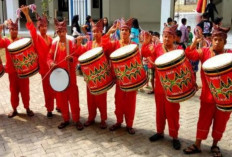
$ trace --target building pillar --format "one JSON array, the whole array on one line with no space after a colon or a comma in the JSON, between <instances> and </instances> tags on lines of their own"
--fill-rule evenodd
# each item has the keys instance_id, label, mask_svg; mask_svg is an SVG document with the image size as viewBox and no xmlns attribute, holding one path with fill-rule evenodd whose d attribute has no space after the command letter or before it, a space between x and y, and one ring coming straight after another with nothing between
<instances>
[{"instance_id":1,"label":"building pillar","mask_svg":"<svg viewBox=\"0 0 232 157\"><path fill-rule=\"evenodd\" d=\"M162 34L164 26L164 23L167 23L167 20L169 17L174 18L174 0L162 0L161 3L161 18L160 22L161 20L160 25L160 34Z\"/></svg>"}]
</instances>

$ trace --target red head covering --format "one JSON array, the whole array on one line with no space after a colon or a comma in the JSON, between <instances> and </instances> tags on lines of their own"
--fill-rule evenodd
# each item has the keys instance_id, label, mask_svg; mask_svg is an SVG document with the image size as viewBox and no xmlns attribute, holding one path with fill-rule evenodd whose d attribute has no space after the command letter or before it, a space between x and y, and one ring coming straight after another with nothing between
<instances>
[{"instance_id":1,"label":"red head covering","mask_svg":"<svg viewBox=\"0 0 232 157\"><path fill-rule=\"evenodd\" d=\"M11 19L7 20L7 25L8 29L17 29L18 31L18 17L15 22L15 24Z\"/></svg>"},{"instance_id":2,"label":"red head covering","mask_svg":"<svg viewBox=\"0 0 232 157\"><path fill-rule=\"evenodd\" d=\"M104 21L105 20L101 19L95 24L94 23L92 30L96 29L100 31L101 32L102 32L104 25Z\"/></svg>"},{"instance_id":3,"label":"red head covering","mask_svg":"<svg viewBox=\"0 0 232 157\"><path fill-rule=\"evenodd\" d=\"M227 34L230 30L230 27L225 28L218 26L214 26L213 32L212 33L212 37L216 36L220 36L224 39L226 40L227 38Z\"/></svg>"},{"instance_id":4,"label":"red head covering","mask_svg":"<svg viewBox=\"0 0 232 157\"><path fill-rule=\"evenodd\" d=\"M120 22L121 22L120 25L120 29L125 28L129 29L130 30L131 29L134 18L130 18L129 20L125 21L123 17Z\"/></svg>"},{"instance_id":5,"label":"red head covering","mask_svg":"<svg viewBox=\"0 0 232 157\"><path fill-rule=\"evenodd\" d=\"M62 30L67 31L67 26L65 18L62 22L60 22L56 19L54 17L54 22L56 31L64 31Z\"/></svg>"},{"instance_id":6,"label":"red head covering","mask_svg":"<svg viewBox=\"0 0 232 157\"><path fill-rule=\"evenodd\" d=\"M175 25L171 26L166 26L163 31L163 34L168 33L168 34L175 35L176 33L176 32L178 25Z\"/></svg>"},{"instance_id":7,"label":"red head covering","mask_svg":"<svg viewBox=\"0 0 232 157\"><path fill-rule=\"evenodd\" d=\"M42 17L38 16L40 15L36 13L37 25L38 29L40 26L48 26L48 21L46 16L44 14Z\"/></svg>"}]
</instances>

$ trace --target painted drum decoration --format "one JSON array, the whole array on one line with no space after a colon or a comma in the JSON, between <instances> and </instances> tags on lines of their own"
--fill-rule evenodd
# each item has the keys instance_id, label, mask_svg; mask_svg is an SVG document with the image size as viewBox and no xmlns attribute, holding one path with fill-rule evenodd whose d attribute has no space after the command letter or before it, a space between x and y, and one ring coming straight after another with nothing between
<instances>
[{"instance_id":1,"label":"painted drum decoration","mask_svg":"<svg viewBox=\"0 0 232 157\"><path fill-rule=\"evenodd\" d=\"M93 49L92 49L81 55L78 59L80 63L82 72L83 72L84 78L91 93L95 95L98 95L104 93L108 90L114 85L114 81L111 73L110 66L107 60L105 55L104 55L102 47L98 47Z\"/></svg>"},{"instance_id":2,"label":"painted drum decoration","mask_svg":"<svg viewBox=\"0 0 232 157\"><path fill-rule=\"evenodd\" d=\"M204 62L202 66L204 71L209 88L213 96L216 103L218 109L224 111L231 112L232 110L232 54L230 53L225 53L213 57Z\"/></svg>"},{"instance_id":3,"label":"painted drum decoration","mask_svg":"<svg viewBox=\"0 0 232 157\"><path fill-rule=\"evenodd\" d=\"M167 100L171 102L180 102L188 99L192 97L196 92L196 82L193 70L191 65L188 59L186 58L183 50L175 50L164 54L156 59L155 63L160 80L164 90L166 94Z\"/></svg>"},{"instance_id":4,"label":"painted drum decoration","mask_svg":"<svg viewBox=\"0 0 232 157\"><path fill-rule=\"evenodd\" d=\"M17 73L20 78L24 78L29 77L37 73L39 69L38 62L38 57L33 46L32 41L30 38L24 38L14 42L8 46L8 50L10 53L15 69Z\"/></svg>"},{"instance_id":5,"label":"painted drum decoration","mask_svg":"<svg viewBox=\"0 0 232 157\"><path fill-rule=\"evenodd\" d=\"M148 79L141 60L141 55L140 57L138 46L135 44L131 44L120 48L113 52L110 56L115 74L117 78L117 82L119 83L120 88L124 91L134 91L142 87L147 83Z\"/></svg>"},{"instance_id":6,"label":"painted drum decoration","mask_svg":"<svg viewBox=\"0 0 232 157\"><path fill-rule=\"evenodd\" d=\"M0 79L4 74L5 72L4 67L2 63L1 57L0 59Z\"/></svg>"}]
</instances>

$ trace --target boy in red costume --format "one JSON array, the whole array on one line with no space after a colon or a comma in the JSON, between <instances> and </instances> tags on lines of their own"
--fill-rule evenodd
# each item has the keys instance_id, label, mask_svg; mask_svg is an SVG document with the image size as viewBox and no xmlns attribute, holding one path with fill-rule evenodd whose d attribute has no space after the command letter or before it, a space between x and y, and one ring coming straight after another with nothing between
<instances>
[{"instance_id":1,"label":"boy in red costume","mask_svg":"<svg viewBox=\"0 0 232 157\"><path fill-rule=\"evenodd\" d=\"M79 121L80 117L79 99L79 95L76 78L76 74L75 72L77 63L77 59L78 55L77 55L75 46L72 42L72 41L67 39L66 36L67 32L67 28L66 21L64 21L60 22L55 19L54 20L56 31L59 37L59 40L53 43L52 44L49 55L48 56L48 65L52 68L58 67L61 68L65 69L69 74L69 85L64 91L58 92L57 93L57 103L61 110L62 115L64 120L57 128L62 129L69 125L70 121L69 108L69 103L71 108L72 120L76 123L76 127L78 130L82 130L83 126L81 122Z\"/></svg>"},{"instance_id":2,"label":"boy in red costume","mask_svg":"<svg viewBox=\"0 0 232 157\"><path fill-rule=\"evenodd\" d=\"M220 141L224 132L226 128L226 125L230 117L231 112L225 112L221 111L216 108L216 104L211 93L207 83L205 75L201 68L202 91L200 99L201 100L200 105L199 117L197 127L197 131L195 144L183 150L185 154L192 154L201 152L201 141L207 139L209 131L211 125L213 125L212 130L213 143L211 149L211 151L215 157L221 157L222 155L220 149L217 145L218 141ZM197 44L202 41L203 37L202 36L195 38L195 39L191 46L186 49L186 54L188 58L195 61L200 60L202 64L208 59L216 55L220 54L225 53L224 47L226 43L227 34L231 28L223 28L218 26L213 29L212 35L212 47L205 47L201 49L196 49Z\"/></svg>"},{"instance_id":3,"label":"boy in red costume","mask_svg":"<svg viewBox=\"0 0 232 157\"><path fill-rule=\"evenodd\" d=\"M14 23L11 19L7 21L7 23L10 35L10 38L2 38L1 33L0 36L0 48L5 48L6 56L6 64L5 69L8 74L10 85L9 83L11 95L11 103L13 110L12 112L8 114L8 118L12 118L18 114L17 109L17 108L19 104L19 93L21 93L22 101L26 110L28 116L30 117L34 116L34 114L32 110L30 110L29 105L30 98L29 93L29 78L19 78L17 74L12 60L9 52L7 48L11 43L20 39L18 36L18 18L15 23ZM4 25L0 25L0 33L2 32L3 26Z\"/></svg>"},{"instance_id":4,"label":"boy in red costume","mask_svg":"<svg viewBox=\"0 0 232 157\"><path fill-rule=\"evenodd\" d=\"M129 134L135 134L135 130L132 128L134 119L136 103L136 99L137 91L133 91L127 92L121 90L118 83L116 83L115 102L115 112L117 120L115 124L110 127L110 131L114 131L120 128L121 128L121 124L123 121L123 117L125 116L126 123L127 125L126 127ZM112 41L111 42L110 35L110 34L115 32L117 28L116 29L116 25L113 25L110 29L102 38L102 44L104 51L109 59L110 54L117 49L130 44L136 44L133 42L131 42L130 37L130 30L132 25L133 19L131 19L126 22L123 20L121 20L120 33L120 40Z\"/></svg>"},{"instance_id":5,"label":"boy in red costume","mask_svg":"<svg viewBox=\"0 0 232 157\"><path fill-rule=\"evenodd\" d=\"M29 10L28 6L25 6L21 8L21 10L24 14L27 20L26 26L27 28L30 32L33 42L33 43L38 54L39 61L39 65L40 69L39 72L41 75L43 87L45 102L45 106L47 109L47 116L48 118L52 118L53 116L52 112L54 108L54 102L55 94L51 87L49 83L49 79L50 73L48 75L49 68L47 64L47 57L49 53L52 43L52 38L46 34L47 32L48 22L46 16L40 17L41 16L37 15L37 27L40 33L40 35L38 34L37 33L36 29L31 19L29 14Z\"/></svg>"},{"instance_id":6,"label":"boy in red costume","mask_svg":"<svg viewBox=\"0 0 232 157\"><path fill-rule=\"evenodd\" d=\"M181 146L179 139L178 141L179 120L179 111L180 107L179 103L172 103L167 100L162 86L158 75L157 70L155 70L155 77L156 75L154 93L155 93L156 113L156 121L157 133L155 134L149 138L151 142L153 142L164 138L164 132L166 120L167 120L169 128L169 134L173 139L173 148L177 150L179 150ZM143 56L152 58L150 59L152 60L156 60L159 56L163 55L163 54L176 49L181 49L181 47L174 45L176 29L177 29L177 25L173 25L175 26L165 27L163 33L163 43L161 43L156 46L150 44L151 42L151 35L147 34L145 34L145 40L141 50Z\"/></svg>"},{"instance_id":7,"label":"boy in red costume","mask_svg":"<svg viewBox=\"0 0 232 157\"><path fill-rule=\"evenodd\" d=\"M95 123L95 119L97 111L97 107L99 109L101 116L101 121L100 128L102 129L106 129L107 127L107 125L105 121L107 120L107 92L104 93L99 95L95 95L91 94L89 89L87 86L87 100L89 116L87 122L84 123L84 126L89 126ZM93 41L89 41L86 45L82 46L81 44L81 40L84 38L80 36L80 37L77 38L77 45L78 47L77 52L82 54L83 53L94 48L103 46L102 45L102 42L101 37L102 39L102 35L103 25L104 27L103 19L100 19L94 26L93 24L92 33L94 39Z\"/></svg>"}]
</instances>

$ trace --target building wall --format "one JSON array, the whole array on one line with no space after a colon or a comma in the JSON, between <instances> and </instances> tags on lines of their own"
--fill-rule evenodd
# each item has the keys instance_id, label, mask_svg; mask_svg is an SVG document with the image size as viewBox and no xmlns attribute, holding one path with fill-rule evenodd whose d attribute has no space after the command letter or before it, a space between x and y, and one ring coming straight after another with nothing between
<instances>
[{"instance_id":1,"label":"building wall","mask_svg":"<svg viewBox=\"0 0 232 157\"><path fill-rule=\"evenodd\" d=\"M160 23L161 11L161 0L103 0L103 17L108 17L108 18L111 23L115 20L119 18L123 17L127 19L131 17L136 17L139 21L140 25L145 27L148 29L152 28L155 24Z\"/></svg>"}]
</instances>

